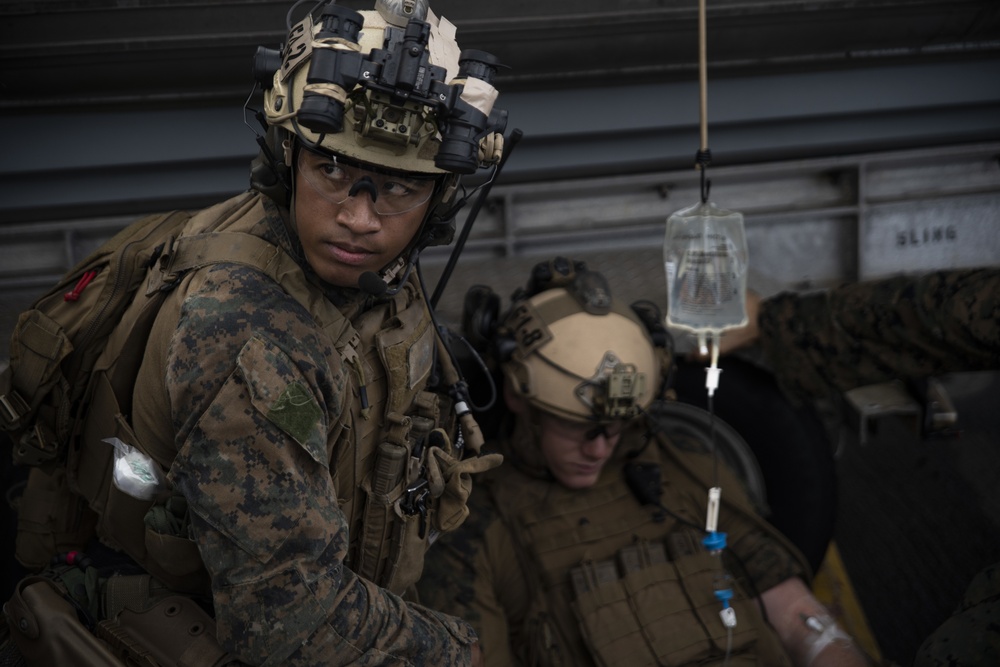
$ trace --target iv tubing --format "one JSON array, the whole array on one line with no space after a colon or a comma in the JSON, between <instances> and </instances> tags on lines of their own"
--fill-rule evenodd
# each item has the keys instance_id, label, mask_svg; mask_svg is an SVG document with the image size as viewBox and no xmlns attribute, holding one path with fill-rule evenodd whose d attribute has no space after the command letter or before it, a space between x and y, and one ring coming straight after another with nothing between
<instances>
[{"instance_id":1,"label":"iv tubing","mask_svg":"<svg viewBox=\"0 0 1000 667\"><path fill-rule=\"evenodd\" d=\"M718 454L715 450L713 395L718 386L721 370L718 366L720 332L709 332L708 342L711 354L711 365L706 370L706 387L708 394L708 404L712 422L711 435L715 486L710 490L706 524L708 534L705 539L707 548L718 555L725 546L726 534L716 532L719 503L722 489L718 485L718 472L717 468ZM701 204L707 203L710 184L706 178L706 171L711 156L708 148L707 115L707 37L706 0L699 0L699 76L701 149L698 154L698 167L701 171ZM722 605L720 617L727 630L727 642L724 660L724 665L729 666L732 652L732 633L736 623L735 612L728 603L733 591L716 591ZM704 354L705 338L699 333L699 346Z\"/></svg>"}]
</instances>

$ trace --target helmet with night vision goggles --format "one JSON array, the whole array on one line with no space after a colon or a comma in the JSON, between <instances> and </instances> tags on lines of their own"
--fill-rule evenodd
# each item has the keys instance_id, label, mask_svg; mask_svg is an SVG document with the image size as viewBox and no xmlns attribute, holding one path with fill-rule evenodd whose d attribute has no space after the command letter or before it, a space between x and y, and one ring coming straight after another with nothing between
<instances>
[{"instance_id":1,"label":"helmet with night vision goggles","mask_svg":"<svg viewBox=\"0 0 1000 667\"><path fill-rule=\"evenodd\" d=\"M297 148L304 148L354 167L437 177L442 181L433 196L431 210L453 199L459 177L500 162L507 112L493 107L499 91L492 85L500 63L490 54L475 50L460 51L456 42L454 25L431 11L426 0L376 0L374 10L358 11L337 5L335 0L319 4L291 28L280 51L259 47L254 58L254 77L264 90L263 109L257 116L268 128L251 176L256 188L277 199L286 202L291 181L290 169Z\"/></svg>"},{"instance_id":2,"label":"helmet with night vision goggles","mask_svg":"<svg viewBox=\"0 0 1000 667\"><path fill-rule=\"evenodd\" d=\"M585 264L560 258L537 265L526 288L514 293L511 308L497 328L494 348L503 371L513 390L535 408L569 420L603 423L634 418L647 408L657 396L670 362L672 347L655 338L659 315L648 310L653 304L641 303L629 307L614 300L603 275L587 270Z\"/></svg>"}]
</instances>

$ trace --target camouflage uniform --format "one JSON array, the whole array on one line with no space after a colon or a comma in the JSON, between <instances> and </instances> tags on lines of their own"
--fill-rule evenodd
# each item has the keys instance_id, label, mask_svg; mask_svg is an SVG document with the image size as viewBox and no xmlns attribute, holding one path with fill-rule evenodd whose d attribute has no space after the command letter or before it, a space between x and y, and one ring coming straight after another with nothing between
<instances>
[{"instance_id":1,"label":"camouflage uniform","mask_svg":"<svg viewBox=\"0 0 1000 667\"><path fill-rule=\"evenodd\" d=\"M832 291L807 294L783 293L763 301L759 316L760 338L769 365L786 391L794 397L824 397L856 387L897 378L910 379L951 372L1000 369L1000 269L935 271L917 278L897 277L843 286Z\"/></svg>"},{"instance_id":2,"label":"camouflage uniform","mask_svg":"<svg viewBox=\"0 0 1000 667\"><path fill-rule=\"evenodd\" d=\"M158 315L136 387L133 427L149 455L169 468L168 479L190 509L190 531L209 575L220 643L248 663L274 665L468 665L474 635L468 624L409 602L352 570L363 533L360 488L375 460L371 446L363 446L355 377L311 312L269 278L251 268L218 263L187 276ZM268 198L257 195L250 201L264 216L249 221L251 233L283 248L311 275L281 210ZM372 296L327 286L324 294L353 322L379 307ZM386 401L385 389L375 391L379 378L368 377L373 421L383 419L375 409ZM115 538L113 527L105 526L101 536ZM422 551L406 555L420 564Z\"/></svg>"},{"instance_id":3,"label":"camouflage uniform","mask_svg":"<svg viewBox=\"0 0 1000 667\"><path fill-rule=\"evenodd\" d=\"M916 278L898 277L849 285L827 292L806 295L782 294L762 302L759 320L760 339L769 363L783 387L795 397L829 397L858 386L895 379L912 379L952 372L1000 369L1000 269L934 271ZM1000 664L1000 633L996 630L1000 615L1000 565L993 565L976 576L955 613L926 640L918 651L914 667L934 667Z\"/></svg>"},{"instance_id":4,"label":"camouflage uniform","mask_svg":"<svg viewBox=\"0 0 1000 667\"><path fill-rule=\"evenodd\" d=\"M423 603L467 619L477 629L487 665L497 667L517 664L570 666L642 664L723 665L727 638L718 614L722 608L713 595L713 580L723 570L702 544L708 487L714 485L712 460L680 440L654 439L635 460L659 465L662 472L662 501L669 514L651 505L643 506L630 491L622 470L647 436L642 423L627 428L595 486L574 491L557 484L538 464L537 446L527 429L515 433L500 446L506 463L477 481L470 500L470 517L456 532L446 535L430 549L424 576L417 585ZM762 620L758 606L749 599L793 576L808 577L808 567L795 549L752 511L736 478L720 468L723 504L718 527L728 534L733 561L726 560L727 570L740 575L734 600L738 621L732 640L731 665L790 665L774 631ZM598 586L588 589L586 572L609 572L599 566L610 561L617 565L610 580L597 573ZM665 546L666 562L635 556L650 547ZM644 561L644 567L632 570L626 563Z\"/></svg>"}]
</instances>

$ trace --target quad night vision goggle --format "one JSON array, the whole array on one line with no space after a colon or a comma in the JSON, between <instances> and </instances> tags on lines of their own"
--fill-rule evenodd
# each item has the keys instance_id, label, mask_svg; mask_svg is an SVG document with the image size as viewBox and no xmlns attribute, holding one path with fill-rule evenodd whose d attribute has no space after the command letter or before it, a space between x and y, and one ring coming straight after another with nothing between
<instances>
[{"instance_id":1,"label":"quad night vision goggle","mask_svg":"<svg viewBox=\"0 0 1000 667\"><path fill-rule=\"evenodd\" d=\"M492 54L472 49L459 52L454 39L454 26L430 13L425 3L403 2L406 12L387 8L390 3L380 0L375 11L358 12L329 1L314 19L314 11L292 27L281 51L260 46L254 58L254 76L264 89L264 112L268 124L284 126L314 149L339 153L363 161L412 172L469 174L498 161L507 120L507 111L492 108L498 94L493 84L500 63Z\"/></svg>"}]
</instances>

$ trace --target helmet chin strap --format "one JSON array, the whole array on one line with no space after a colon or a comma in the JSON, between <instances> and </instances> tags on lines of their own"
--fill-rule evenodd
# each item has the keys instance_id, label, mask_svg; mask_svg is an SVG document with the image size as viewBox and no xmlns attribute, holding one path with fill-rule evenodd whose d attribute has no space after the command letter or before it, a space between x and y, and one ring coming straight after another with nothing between
<instances>
[{"instance_id":1,"label":"helmet chin strap","mask_svg":"<svg viewBox=\"0 0 1000 667\"><path fill-rule=\"evenodd\" d=\"M358 288L362 291L375 297L388 296L393 296L399 292L408 280L419 255L419 247L414 246L410 251L406 259L402 256L377 273L373 271L365 271L358 277ZM403 274L395 281L401 270Z\"/></svg>"},{"instance_id":2,"label":"helmet chin strap","mask_svg":"<svg viewBox=\"0 0 1000 667\"><path fill-rule=\"evenodd\" d=\"M386 295L392 296L399 292L408 280L418 258L420 250L419 247L414 247L411 251L405 263L403 273L391 288L387 288Z\"/></svg>"}]
</instances>

